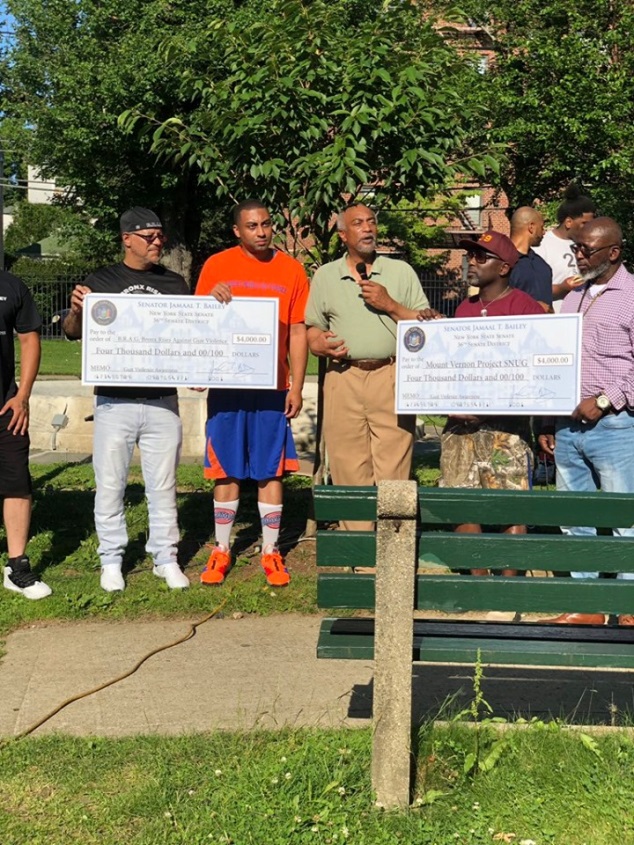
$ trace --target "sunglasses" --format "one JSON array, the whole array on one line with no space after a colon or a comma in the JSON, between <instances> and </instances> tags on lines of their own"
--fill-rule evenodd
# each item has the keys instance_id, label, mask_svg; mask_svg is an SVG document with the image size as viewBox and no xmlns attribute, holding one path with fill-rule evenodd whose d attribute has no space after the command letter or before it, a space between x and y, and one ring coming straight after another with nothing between
<instances>
[{"instance_id":1,"label":"sunglasses","mask_svg":"<svg viewBox=\"0 0 634 845\"><path fill-rule=\"evenodd\" d=\"M134 235L141 238L145 241L147 245L151 245L153 242L157 241L162 244L166 242L167 240L166 236L161 232L159 232L152 234L142 234L138 232L129 232L125 234Z\"/></svg>"},{"instance_id":2,"label":"sunglasses","mask_svg":"<svg viewBox=\"0 0 634 845\"><path fill-rule=\"evenodd\" d=\"M475 259L476 263L480 264L484 264L488 261L492 259L496 259L501 260L498 256L487 252L483 250L475 249L471 250L467 249L466 252L468 260Z\"/></svg>"},{"instance_id":3,"label":"sunglasses","mask_svg":"<svg viewBox=\"0 0 634 845\"><path fill-rule=\"evenodd\" d=\"M572 244L571 249L573 253L577 254L581 254L584 258L589 259L593 255L600 251L614 247L618 247L618 244L611 244L595 248L591 248L584 244Z\"/></svg>"}]
</instances>

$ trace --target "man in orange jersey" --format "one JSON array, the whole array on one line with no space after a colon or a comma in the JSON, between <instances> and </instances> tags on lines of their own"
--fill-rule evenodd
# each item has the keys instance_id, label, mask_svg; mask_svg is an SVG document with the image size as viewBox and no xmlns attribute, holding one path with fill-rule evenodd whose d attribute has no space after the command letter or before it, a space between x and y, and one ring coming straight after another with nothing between
<instances>
[{"instance_id":1,"label":"man in orange jersey","mask_svg":"<svg viewBox=\"0 0 634 845\"><path fill-rule=\"evenodd\" d=\"M308 291L308 282L302 264L271 246L273 231L269 211L260 201L251 199L239 203L233 211L234 231L240 245L210 257L203 266L195 295L210 295L227 304L235 296L278 298L279 302L278 384L275 390L250 390L210 389L208 393L208 413L204 467L205 477L215 479L214 497L215 545L200 579L204 584L221 584L231 566L230 538L238 507L241 481L250 477L258 482L258 503L263 535L261 563L270 586L285 586L291 580L277 546L281 521L283 494L282 478L285 471L298 470L298 462L289 422L300 413L308 350L304 314Z\"/></svg>"}]
</instances>

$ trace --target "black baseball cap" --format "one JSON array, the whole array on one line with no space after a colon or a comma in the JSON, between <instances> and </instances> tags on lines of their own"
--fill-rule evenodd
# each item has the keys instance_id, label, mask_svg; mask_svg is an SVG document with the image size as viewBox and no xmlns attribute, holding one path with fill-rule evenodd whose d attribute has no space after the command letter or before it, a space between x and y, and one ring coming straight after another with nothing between
<instances>
[{"instance_id":1,"label":"black baseball cap","mask_svg":"<svg viewBox=\"0 0 634 845\"><path fill-rule=\"evenodd\" d=\"M120 230L121 234L146 229L162 229L163 226L158 216L154 211L141 207L133 207L122 214L120 220Z\"/></svg>"}]
</instances>

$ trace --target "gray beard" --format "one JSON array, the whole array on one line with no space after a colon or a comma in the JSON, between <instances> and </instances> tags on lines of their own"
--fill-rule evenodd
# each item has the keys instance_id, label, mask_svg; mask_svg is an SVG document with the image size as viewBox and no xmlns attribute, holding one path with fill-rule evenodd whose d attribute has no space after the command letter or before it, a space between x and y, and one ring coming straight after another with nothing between
<instances>
[{"instance_id":1,"label":"gray beard","mask_svg":"<svg viewBox=\"0 0 634 845\"><path fill-rule=\"evenodd\" d=\"M593 281L600 277L609 270L611 266L611 262L608 260L602 263L596 268L587 270L585 273L581 274L581 277L584 282Z\"/></svg>"},{"instance_id":2,"label":"gray beard","mask_svg":"<svg viewBox=\"0 0 634 845\"><path fill-rule=\"evenodd\" d=\"M370 263L371 259L372 259L376 252L376 242L374 241L372 246L367 248L365 246L362 248L357 247L357 251L360 256L366 263Z\"/></svg>"}]
</instances>

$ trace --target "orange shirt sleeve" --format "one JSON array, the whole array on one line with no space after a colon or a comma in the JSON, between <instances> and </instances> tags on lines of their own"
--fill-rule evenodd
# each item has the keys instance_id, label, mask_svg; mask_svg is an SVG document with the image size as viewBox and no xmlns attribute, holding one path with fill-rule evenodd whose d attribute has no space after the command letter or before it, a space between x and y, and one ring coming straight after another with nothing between
<instances>
[{"instance_id":1,"label":"orange shirt sleeve","mask_svg":"<svg viewBox=\"0 0 634 845\"><path fill-rule=\"evenodd\" d=\"M300 266L297 271L297 276L296 281L291 299L289 311L289 324L304 323L307 302L309 291L309 286L307 276L305 270Z\"/></svg>"}]
</instances>

